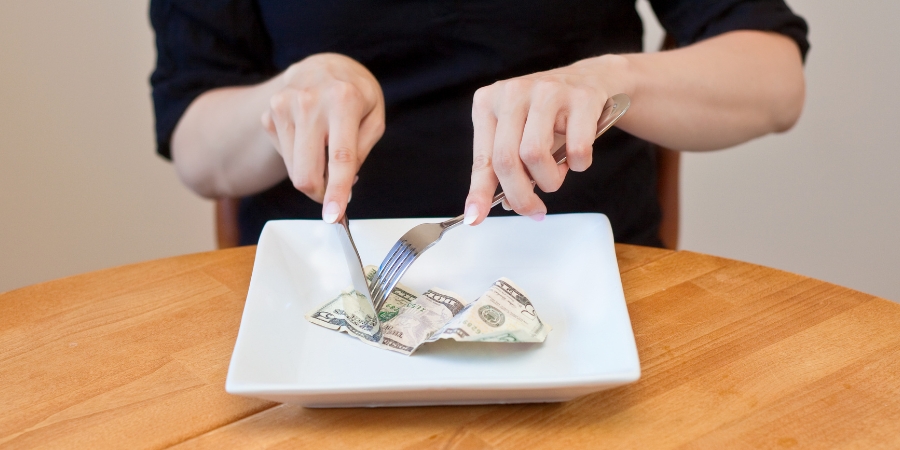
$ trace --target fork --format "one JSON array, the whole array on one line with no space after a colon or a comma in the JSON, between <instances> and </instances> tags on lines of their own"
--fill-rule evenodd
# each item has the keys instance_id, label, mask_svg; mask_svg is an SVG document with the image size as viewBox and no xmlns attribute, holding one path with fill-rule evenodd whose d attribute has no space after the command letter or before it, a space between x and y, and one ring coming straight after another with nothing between
<instances>
[{"instance_id":1,"label":"fork","mask_svg":"<svg viewBox=\"0 0 900 450\"><path fill-rule=\"evenodd\" d=\"M464 219L464 214L438 223L426 223L417 225L408 231L396 242L382 262L372 281L370 290L376 313L380 310L390 293L406 271L419 256L439 241L446 232L462 223ZM611 97L607 102L598 122L598 129L595 139L612 127L630 106L630 98L624 94L618 94ZM566 147L565 143L552 154L557 165L562 164L566 159ZM491 209L499 204L506 198L505 193L501 191L492 198Z\"/></svg>"}]
</instances>

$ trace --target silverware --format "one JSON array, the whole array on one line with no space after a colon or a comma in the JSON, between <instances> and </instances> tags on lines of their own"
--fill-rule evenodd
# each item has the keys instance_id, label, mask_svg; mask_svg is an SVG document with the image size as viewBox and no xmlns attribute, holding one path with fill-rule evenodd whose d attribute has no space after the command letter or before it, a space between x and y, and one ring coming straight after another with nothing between
<instances>
[{"instance_id":1,"label":"silverware","mask_svg":"<svg viewBox=\"0 0 900 450\"><path fill-rule=\"evenodd\" d=\"M362 295L364 295L375 310L372 295L365 277L364 269L359 255L349 229L349 222L345 213L342 218L334 224L335 229L342 246L354 289Z\"/></svg>"},{"instance_id":2,"label":"silverware","mask_svg":"<svg viewBox=\"0 0 900 450\"><path fill-rule=\"evenodd\" d=\"M371 298L374 302L376 312L382 307L389 294L405 272L416 259L429 248L439 241L446 231L459 225L464 219L464 214L439 223L428 223L417 225L404 234L395 244L381 263L371 286ZM618 94L613 96L607 101L598 123L598 129L595 139L604 133L618 121L630 106L630 98L625 94ZM556 163L560 164L566 160L566 148L564 144L552 154ZM502 202L506 197L502 191L493 197L491 208Z\"/></svg>"}]
</instances>

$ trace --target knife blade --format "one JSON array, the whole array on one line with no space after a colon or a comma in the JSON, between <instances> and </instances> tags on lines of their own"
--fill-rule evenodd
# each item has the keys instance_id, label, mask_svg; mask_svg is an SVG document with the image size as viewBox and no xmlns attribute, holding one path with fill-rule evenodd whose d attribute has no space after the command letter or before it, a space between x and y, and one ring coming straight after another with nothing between
<instances>
[{"instance_id":1,"label":"knife blade","mask_svg":"<svg viewBox=\"0 0 900 450\"><path fill-rule=\"evenodd\" d=\"M335 229L342 247L349 272L354 289L359 293L365 296L374 311L375 309L370 289L366 279L360 256L351 235L349 228L349 222L345 213L342 218L334 224Z\"/></svg>"}]
</instances>

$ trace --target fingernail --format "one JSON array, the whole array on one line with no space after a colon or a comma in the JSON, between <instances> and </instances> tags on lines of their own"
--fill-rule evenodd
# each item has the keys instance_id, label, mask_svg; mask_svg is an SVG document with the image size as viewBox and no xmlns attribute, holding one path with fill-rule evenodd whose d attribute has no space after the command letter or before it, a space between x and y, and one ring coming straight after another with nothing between
<instances>
[{"instance_id":1,"label":"fingernail","mask_svg":"<svg viewBox=\"0 0 900 450\"><path fill-rule=\"evenodd\" d=\"M352 199L352 191L351 191L348 197L348 202L347 200L348 204L349 204L349 203Z\"/></svg>"},{"instance_id":2,"label":"fingernail","mask_svg":"<svg viewBox=\"0 0 900 450\"><path fill-rule=\"evenodd\" d=\"M353 185L355 185L359 180L359 176L357 176L354 178Z\"/></svg>"},{"instance_id":3,"label":"fingernail","mask_svg":"<svg viewBox=\"0 0 900 450\"><path fill-rule=\"evenodd\" d=\"M464 219L464 224L469 225L473 224L477 219L479 214L477 205L471 203L466 209Z\"/></svg>"},{"instance_id":4,"label":"fingernail","mask_svg":"<svg viewBox=\"0 0 900 450\"><path fill-rule=\"evenodd\" d=\"M546 215L545 213L538 213L528 216L533 220L537 222L540 222L544 220Z\"/></svg>"},{"instance_id":5,"label":"fingernail","mask_svg":"<svg viewBox=\"0 0 900 450\"><path fill-rule=\"evenodd\" d=\"M508 202L504 199L501 203L502 208L507 211L511 211L512 209Z\"/></svg>"},{"instance_id":6,"label":"fingernail","mask_svg":"<svg viewBox=\"0 0 900 450\"><path fill-rule=\"evenodd\" d=\"M336 202L332 201L326 204L323 210L323 220L328 223L336 223L337 219L340 212L340 207Z\"/></svg>"}]
</instances>

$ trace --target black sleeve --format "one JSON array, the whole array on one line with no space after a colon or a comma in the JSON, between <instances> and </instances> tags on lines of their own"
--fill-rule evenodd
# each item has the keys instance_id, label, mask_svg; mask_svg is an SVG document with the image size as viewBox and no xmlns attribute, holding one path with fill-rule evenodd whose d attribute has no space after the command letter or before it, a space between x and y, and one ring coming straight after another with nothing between
<instances>
[{"instance_id":1,"label":"black sleeve","mask_svg":"<svg viewBox=\"0 0 900 450\"><path fill-rule=\"evenodd\" d=\"M684 46L731 31L740 30L755 30L776 32L792 38L798 45L804 61L810 45L807 39L808 27L805 20L792 12L783 0L649 0L660 22L665 29L675 40L677 46Z\"/></svg>"},{"instance_id":2,"label":"black sleeve","mask_svg":"<svg viewBox=\"0 0 900 450\"><path fill-rule=\"evenodd\" d=\"M258 9L253 0L150 0L150 20L156 34L157 65L150 79L156 119L157 152L162 156L171 160L170 143L174 129L182 115L193 100L205 91L219 87L255 84L270 78L276 72L271 63L271 45L261 21Z\"/></svg>"}]
</instances>

